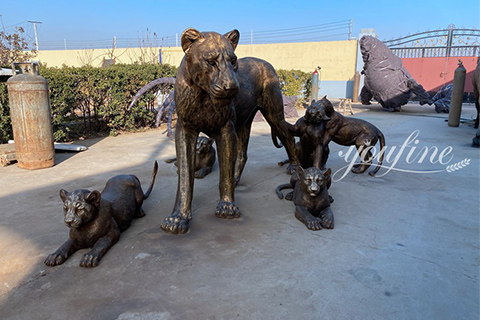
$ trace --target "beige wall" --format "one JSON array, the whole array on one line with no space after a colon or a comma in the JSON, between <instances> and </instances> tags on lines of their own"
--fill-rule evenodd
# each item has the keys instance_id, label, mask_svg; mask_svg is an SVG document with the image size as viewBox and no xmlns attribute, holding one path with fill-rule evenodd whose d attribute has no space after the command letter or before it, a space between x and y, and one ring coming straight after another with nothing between
<instances>
[{"instance_id":1,"label":"beige wall","mask_svg":"<svg viewBox=\"0 0 480 320\"><path fill-rule=\"evenodd\" d=\"M322 81L345 81L352 80L356 69L357 49L357 40L348 40L346 41L292 43L249 45L239 45L236 51L238 58L249 56L260 58L268 61L277 69L295 69L307 72L313 72L316 66L321 66ZM35 59L52 67L60 67L64 64L70 66L80 66L84 65L101 66L103 59L115 58L117 63L149 62L158 62L159 48L120 48L115 50L107 49L68 50L46 51L40 51ZM179 65L184 54L180 47L163 47L162 52L162 62L177 66Z\"/></svg>"}]
</instances>

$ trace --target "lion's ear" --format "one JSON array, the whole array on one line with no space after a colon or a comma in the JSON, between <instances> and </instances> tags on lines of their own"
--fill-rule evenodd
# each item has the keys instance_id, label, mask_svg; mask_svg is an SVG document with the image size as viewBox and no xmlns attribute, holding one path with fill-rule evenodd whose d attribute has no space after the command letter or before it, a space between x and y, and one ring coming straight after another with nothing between
<instances>
[{"instance_id":1,"label":"lion's ear","mask_svg":"<svg viewBox=\"0 0 480 320\"><path fill-rule=\"evenodd\" d=\"M94 190L87 195L86 200L89 203L97 207L99 206L101 198L101 195L99 191Z\"/></svg>"},{"instance_id":2,"label":"lion's ear","mask_svg":"<svg viewBox=\"0 0 480 320\"><path fill-rule=\"evenodd\" d=\"M302 179L304 175L304 169L299 165L298 165L295 170L296 170L296 172L299 178Z\"/></svg>"},{"instance_id":3,"label":"lion's ear","mask_svg":"<svg viewBox=\"0 0 480 320\"><path fill-rule=\"evenodd\" d=\"M331 172L332 174L331 168L328 168L323 174L326 179L329 180L331 176Z\"/></svg>"},{"instance_id":4,"label":"lion's ear","mask_svg":"<svg viewBox=\"0 0 480 320\"><path fill-rule=\"evenodd\" d=\"M233 30L225 34L224 37L228 39L230 42L234 50L235 50L237 46L239 41L240 35L239 31L236 29Z\"/></svg>"},{"instance_id":5,"label":"lion's ear","mask_svg":"<svg viewBox=\"0 0 480 320\"><path fill-rule=\"evenodd\" d=\"M181 45L184 52L187 54L193 43L205 37L197 30L193 28L187 28L183 33L181 37Z\"/></svg>"},{"instance_id":6,"label":"lion's ear","mask_svg":"<svg viewBox=\"0 0 480 320\"><path fill-rule=\"evenodd\" d=\"M65 202L69 195L69 194L66 190L62 189L59 192L59 194L63 202Z\"/></svg>"}]
</instances>

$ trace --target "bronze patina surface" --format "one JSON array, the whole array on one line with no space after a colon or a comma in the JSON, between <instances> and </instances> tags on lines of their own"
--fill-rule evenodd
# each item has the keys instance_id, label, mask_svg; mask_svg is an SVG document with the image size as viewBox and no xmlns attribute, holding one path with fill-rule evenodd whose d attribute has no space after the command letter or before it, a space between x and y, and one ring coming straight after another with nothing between
<instances>
[{"instance_id":1,"label":"bronze patina surface","mask_svg":"<svg viewBox=\"0 0 480 320\"><path fill-rule=\"evenodd\" d=\"M304 224L309 230L319 230L323 228L334 229L334 216L329 204L334 200L328 195L328 190L331 184L331 168L323 171L316 167L312 167L305 169L298 166L296 171L292 176L289 184L280 185L276 189L277 194L281 200L283 197L281 190L291 188L293 188L293 192L288 193L285 198L294 202L295 208L295 217Z\"/></svg>"},{"instance_id":2,"label":"bronze patina surface","mask_svg":"<svg viewBox=\"0 0 480 320\"><path fill-rule=\"evenodd\" d=\"M318 104L313 103L306 108L305 115L297 120L296 124L289 127L289 131L292 135L300 138L296 145L296 149L300 164L304 168L308 168L313 166L322 169L326 162L326 159L322 159L322 153L325 157L326 153L323 152L324 148L328 148L328 144L324 146L324 138L326 127L326 123L331 119L325 114L325 109Z\"/></svg>"},{"instance_id":3,"label":"bronze patina surface","mask_svg":"<svg viewBox=\"0 0 480 320\"><path fill-rule=\"evenodd\" d=\"M202 136L199 136L197 139L195 156L195 160L194 171L195 171L194 178L201 179L208 175L211 171L216 159L216 152L213 146L214 139ZM172 158L164 161L167 163L174 163L174 165L178 167L177 158Z\"/></svg>"},{"instance_id":4,"label":"bronze patina surface","mask_svg":"<svg viewBox=\"0 0 480 320\"><path fill-rule=\"evenodd\" d=\"M376 144L380 140L380 150L384 150L385 144L385 138L382 132L372 124L364 120L354 118L346 117L335 111L333 105L325 96L321 100L311 103L324 107L326 115L331 119L326 122L326 129L324 133L323 144L325 147L323 152L319 157L323 159L323 165L325 165L328 158L329 151L328 146L329 142L331 141L344 146L350 146L355 145L360 157L361 163L355 165L352 169L352 173L363 173L371 166L373 159L373 155L371 150ZM382 152L379 158L377 167L368 174L375 175L381 167L385 153Z\"/></svg>"},{"instance_id":5,"label":"bronze patina surface","mask_svg":"<svg viewBox=\"0 0 480 320\"><path fill-rule=\"evenodd\" d=\"M282 97L278 78L272 66L265 61L254 58L237 59L234 51L238 43L240 34L237 30L233 30L224 35L213 32L200 32L191 28L182 33L181 44L185 55L178 70L175 88L175 101L178 117L175 137L175 141L178 169L178 185L174 209L170 216L164 219L160 229L170 233L177 234L187 233L189 226L189 222L192 218L191 205L193 195L195 151L196 140L200 131L215 139L220 170L219 179L220 200L215 212L218 218L238 218L241 214L235 203L234 190L240 178L247 159L247 150L252 122L256 111L259 109L271 127L272 138L277 147L276 136L285 147L293 168L298 163L294 148L294 138L289 134L284 116Z\"/></svg>"},{"instance_id":6,"label":"bronze patina surface","mask_svg":"<svg viewBox=\"0 0 480 320\"><path fill-rule=\"evenodd\" d=\"M147 192L143 193L139 179L133 175L119 175L108 180L103 192L80 189L69 192L63 189L59 191L63 202L64 222L70 229L69 239L58 249L47 257L44 263L48 266L55 266L63 263L75 252L81 249L92 248L89 252L84 255L80 263L80 267L96 267L106 252L120 239L120 233L129 227L133 219L143 217L145 214L141 207L144 200L148 198L152 190L159 165L155 162L151 182Z\"/></svg>"}]
</instances>

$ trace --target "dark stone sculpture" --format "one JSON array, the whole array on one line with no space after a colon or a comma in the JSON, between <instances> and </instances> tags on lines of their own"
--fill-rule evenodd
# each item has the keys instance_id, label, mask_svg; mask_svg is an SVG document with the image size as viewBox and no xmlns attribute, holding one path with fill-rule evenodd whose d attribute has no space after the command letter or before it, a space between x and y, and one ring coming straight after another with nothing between
<instances>
[{"instance_id":1,"label":"dark stone sculpture","mask_svg":"<svg viewBox=\"0 0 480 320\"><path fill-rule=\"evenodd\" d=\"M285 147L293 168L298 164L294 148L294 138L289 135L287 125L284 118L282 96L277 75L272 66L265 61L253 58L244 58L238 60L234 52L239 40L239 32L234 30L224 35L213 32L202 32L189 28L182 34L181 43L185 55L178 69L175 87L175 102L178 116L175 137L176 150L179 173L176 199L173 211L161 224L161 229L168 233L178 234L187 233L189 226L189 222L192 218L191 207L194 179L195 143L200 131L215 139L217 149L220 172L219 180L220 200L215 212L218 218L237 218L241 213L235 203L234 190L240 178L247 159L247 150L252 121L256 111L260 110L264 117L271 126L273 143L278 147L277 136Z\"/></svg>"},{"instance_id":2,"label":"dark stone sculpture","mask_svg":"<svg viewBox=\"0 0 480 320\"><path fill-rule=\"evenodd\" d=\"M433 103L435 106L435 111L438 113L449 113L450 107L451 99L453 84L449 84L442 86L439 90L431 99Z\"/></svg>"},{"instance_id":3,"label":"dark stone sculpture","mask_svg":"<svg viewBox=\"0 0 480 320\"><path fill-rule=\"evenodd\" d=\"M96 190L92 191L80 189L69 192L60 189L60 196L63 202L64 222L70 229L69 239L58 249L47 257L44 263L48 266L54 266L62 264L67 258L80 249L93 248L84 255L80 263L80 267L96 267L105 253L120 239L120 234L130 226L133 218L139 218L145 215L141 207L144 200L148 198L152 190L158 169L156 160L148 192L143 193L139 179L133 175L120 175L109 179L102 193Z\"/></svg>"},{"instance_id":4,"label":"dark stone sculpture","mask_svg":"<svg viewBox=\"0 0 480 320\"><path fill-rule=\"evenodd\" d=\"M333 105L325 96L321 100L312 102L312 105L318 105L324 108L326 115L331 119L325 123L326 129L324 133L323 140L324 149L322 154L318 156L324 160L323 165L325 165L328 158L329 151L328 146L329 142L333 141L338 144L345 146L355 145L360 156L361 164L356 164L352 169L352 173L363 173L369 168L373 160L373 155L370 149L375 146L378 140L380 141L380 150L384 150L385 144L385 138L382 132L376 127L370 123L364 120L346 117L335 111ZM382 164L384 156L384 152L382 152L379 158L377 167L368 174L374 176L380 168Z\"/></svg>"},{"instance_id":5,"label":"dark stone sculpture","mask_svg":"<svg viewBox=\"0 0 480 320\"><path fill-rule=\"evenodd\" d=\"M201 179L208 175L211 171L216 159L216 154L215 149L213 146L214 139L202 136L197 138L195 157L195 161L194 170L195 172L194 177L200 179ZM174 163L178 168L177 159L175 158L165 160L166 163Z\"/></svg>"},{"instance_id":6,"label":"dark stone sculpture","mask_svg":"<svg viewBox=\"0 0 480 320\"><path fill-rule=\"evenodd\" d=\"M334 217L330 205L333 200L328 194L328 190L331 184L331 168L323 171L315 167L304 169L299 166L296 171L292 176L289 184L279 185L276 190L278 196L281 200L283 197L281 190L291 188L293 188L293 192L289 193L285 198L288 200L292 200L295 206L295 217L304 224L309 230L319 230L323 228L334 229Z\"/></svg>"},{"instance_id":7,"label":"dark stone sculpture","mask_svg":"<svg viewBox=\"0 0 480 320\"><path fill-rule=\"evenodd\" d=\"M474 89L475 107L476 105L477 115L476 120L474 126L474 128L479 128L480 105L480 56L477 61L477 65L472 78L472 82Z\"/></svg>"},{"instance_id":8,"label":"dark stone sculpture","mask_svg":"<svg viewBox=\"0 0 480 320\"><path fill-rule=\"evenodd\" d=\"M372 36L363 36L360 40L360 48L364 64L364 67L362 72L365 76L365 82L360 95L362 104L370 104L370 100L374 98L381 104L384 109L391 111L400 111L402 105L406 104L412 95L412 93L416 95L421 105L428 103L432 103L428 94L424 89L409 73L403 66L400 58L395 55L384 43Z\"/></svg>"}]
</instances>

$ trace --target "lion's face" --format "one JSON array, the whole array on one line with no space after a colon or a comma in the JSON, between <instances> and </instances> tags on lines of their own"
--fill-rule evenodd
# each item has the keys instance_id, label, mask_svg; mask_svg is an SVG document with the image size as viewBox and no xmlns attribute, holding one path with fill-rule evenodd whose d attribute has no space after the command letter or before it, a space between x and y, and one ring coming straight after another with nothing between
<instances>
[{"instance_id":1,"label":"lion's face","mask_svg":"<svg viewBox=\"0 0 480 320\"><path fill-rule=\"evenodd\" d=\"M93 219L96 215L100 200L101 194L97 191L90 191L81 189L73 191L70 193L62 189L60 192L60 196L63 202L64 221L67 226L74 229L79 228L83 224Z\"/></svg>"},{"instance_id":2,"label":"lion's face","mask_svg":"<svg viewBox=\"0 0 480 320\"><path fill-rule=\"evenodd\" d=\"M205 32L201 33L194 29L187 29L182 35L181 41L183 49L186 55L186 61L189 66L188 70L191 83L211 95L214 99L230 99L234 97L238 91L239 85L236 74L237 68L237 58L234 52L239 40L239 33L236 29L224 35L213 32Z\"/></svg>"},{"instance_id":3,"label":"lion's face","mask_svg":"<svg viewBox=\"0 0 480 320\"><path fill-rule=\"evenodd\" d=\"M212 147L212 145L214 141L214 139L202 136L197 138L196 151L197 154L205 154L209 153Z\"/></svg>"},{"instance_id":4,"label":"lion's face","mask_svg":"<svg viewBox=\"0 0 480 320\"><path fill-rule=\"evenodd\" d=\"M318 124L325 120L329 120L329 117L326 115L325 110L321 103L316 101L314 101L307 107L304 118L307 122L315 124Z\"/></svg>"},{"instance_id":5,"label":"lion's face","mask_svg":"<svg viewBox=\"0 0 480 320\"><path fill-rule=\"evenodd\" d=\"M327 188L328 180L331 174L331 169L328 169L324 172L319 169L315 167L311 167L307 169L302 169L301 166L298 170L299 181L300 185L304 192L312 197L316 197L323 189Z\"/></svg>"}]
</instances>

